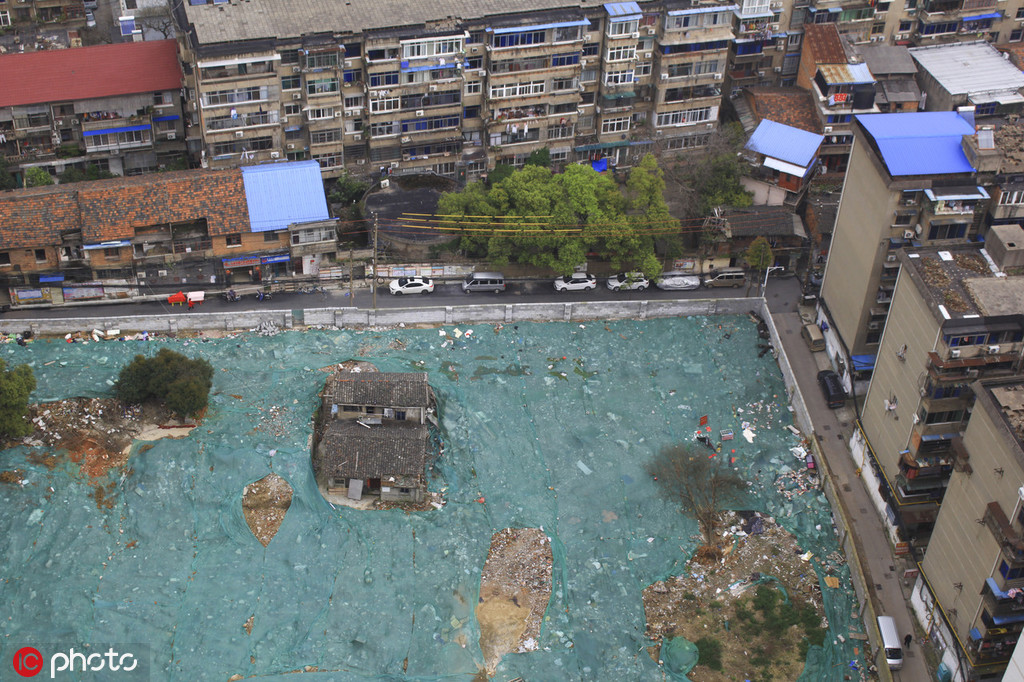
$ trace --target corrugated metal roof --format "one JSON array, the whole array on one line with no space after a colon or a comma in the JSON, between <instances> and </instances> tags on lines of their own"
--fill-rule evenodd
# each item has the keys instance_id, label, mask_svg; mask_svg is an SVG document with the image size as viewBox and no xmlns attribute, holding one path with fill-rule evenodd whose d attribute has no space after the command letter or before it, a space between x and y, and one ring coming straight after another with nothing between
<instances>
[{"instance_id":1,"label":"corrugated metal roof","mask_svg":"<svg viewBox=\"0 0 1024 682\"><path fill-rule=\"evenodd\" d=\"M911 48L909 52L923 70L928 71L943 88L952 94L973 94L991 91L1017 90L1024 87L1024 73L1002 56L1000 52L987 42L978 42Z\"/></svg>"},{"instance_id":2,"label":"corrugated metal roof","mask_svg":"<svg viewBox=\"0 0 1024 682\"><path fill-rule=\"evenodd\" d=\"M636 15L642 15L642 11L636 2L622 2L618 3L607 3L603 5L610 16L615 18Z\"/></svg>"},{"instance_id":3,"label":"corrugated metal roof","mask_svg":"<svg viewBox=\"0 0 1024 682\"><path fill-rule=\"evenodd\" d=\"M849 84L872 83L876 81L866 64L862 63L860 64L819 64L818 68L827 84Z\"/></svg>"},{"instance_id":4,"label":"corrugated metal roof","mask_svg":"<svg viewBox=\"0 0 1024 682\"><path fill-rule=\"evenodd\" d=\"M746 144L746 149L798 166L806 168L814 157L824 139L822 135L816 134L769 120L763 119Z\"/></svg>"},{"instance_id":5,"label":"corrugated metal roof","mask_svg":"<svg viewBox=\"0 0 1024 682\"><path fill-rule=\"evenodd\" d=\"M909 112L903 113L858 115L854 118L874 141L890 173L894 176L933 175L949 173L970 173L975 171L964 154L961 144L963 135L975 134L974 127L955 112Z\"/></svg>"},{"instance_id":6,"label":"corrugated metal roof","mask_svg":"<svg viewBox=\"0 0 1024 682\"><path fill-rule=\"evenodd\" d=\"M327 206L323 183L319 164L315 161L300 161L242 167L243 180L252 233L284 229L290 224L324 220L330 217Z\"/></svg>"}]
</instances>

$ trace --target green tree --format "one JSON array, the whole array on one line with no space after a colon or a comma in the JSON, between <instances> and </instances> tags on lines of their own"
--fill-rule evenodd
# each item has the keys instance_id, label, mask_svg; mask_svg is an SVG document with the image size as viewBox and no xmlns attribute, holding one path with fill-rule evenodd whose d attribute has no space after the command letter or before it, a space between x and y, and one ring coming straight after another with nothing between
<instances>
[{"instance_id":1,"label":"green tree","mask_svg":"<svg viewBox=\"0 0 1024 682\"><path fill-rule=\"evenodd\" d=\"M550 151L547 147L543 147L532 152L527 158L524 165L534 165L546 167L551 167Z\"/></svg>"},{"instance_id":2,"label":"green tree","mask_svg":"<svg viewBox=\"0 0 1024 682\"><path fill-rule=\"evenodd\" d=\"M675 165L670 173L680 195L677 199L682 203L685 215L692 217L710 216L716 207L746 207L752 204L752 195L744 189L740 182L744 170L738 155L742 150L745 138L742 126L736 123L722 125L712 134L708 144L699 151L695 151L686 157L686 161Z\"/></svg>"},{"instance_id":3,"label":"green tree","mask_svg":"<svg viewBox=\"0 0 1024 682\"><path fill-rule=\"evenodd\" d=\"M177 415L184 418L202 411L207 405L209 391L212 385L213 368L207 360L193 359L164 347L152 358L138 355L122 369L114 386L115 395L124 402L135 403L154 401L163 403Z\"/></svg>"},{"instance_id":4,"label":"green tree","mask_svg":"<svg viewBox=\"0 0 1024 682\"><path fill-rule=\"evenodd\" d=\"M492 188L506 179L513 174L516 170L514 166L507 164L497 164L494 169L488 172L488 183Z\"/></svg>"},{"instance_id":5,"label":"green tree","mask_svg":"<svg viewBox=\"0 0 1024 682\"><path fill-rule=\"evenodd\" d=\"M750 245L744 254L744 258L750 266L758 272L758 285L763 281L763 274L767 268L774 264L774 255L770 245L765 237L759 235Z\"/></svg>"},{"instance_id":6,"label":"green tree","mask_svg":"<svg viewBox=\"0 0 1024 682\"><path fill-rule=\"evenodd\" d=\"M101 168L95 164L89 164L84 170L79 168L73 167L68 168L64 173L57 175L61 184L104 179L108 179L117 177L115 174Z\"/></svg>"},{"instance_id":7,"label":"green tree","mask_svg":"<svg viewBox=\"0 0 1024 682\"><path fill-rule=\"evenodd\" d=\"M6 160L0 155L0 191L5 190L10 190L18 188L19 186L18 182L13 173L10 172Z\"/></svg>"},{"instance_id":8,"label":"green tree","mask_svg":"<svg viewBox=\"0 0 1024 682\"><path fill-rule=\"evenodd\" d=\"M337 178L328 196L331 203L349 206L353 204L359 200L369 187L368 183L360 181L350 175L347 171L343 171L341 175Z\"/></svg>"},{"instance_id":9,"label":"green tree","mask_svg":"<svg viewBox=\"0 0 1024 682\"><path fill-rule=\"evenodd\" d=\"M51 185L55 184L52 176L44 169L40 167L29 167L25 173L28 187L34 187Z\"/></svg>"},{"instance_id":10,"label":"green tree","mask_svg":"<svg viewBox=\"0 0 1024 682\"><path fill-rule=\"evenodd\" d=\"M0 437L23 437L32 433L33 427L25 418L27 413L29 396L36 387L36 382L32 369L27 365L20 365L8 370L5 361L0 358Z\"/></svg>"}]
</instances>

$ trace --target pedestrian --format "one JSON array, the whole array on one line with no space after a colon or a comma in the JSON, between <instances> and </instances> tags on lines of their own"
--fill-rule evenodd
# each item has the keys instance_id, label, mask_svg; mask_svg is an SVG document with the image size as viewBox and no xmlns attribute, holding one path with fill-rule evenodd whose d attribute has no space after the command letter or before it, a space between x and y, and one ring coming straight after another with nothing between
<instances>
[{"instance_id":1,"label":"pedestrian","mask_svg":"<svg viewBox=\"0 0 1024 682\"><path fill-rule=\"evenodd\" d=\"M191 310L194 308L194 301L191 299L189 299L188 302L188 309Z\"/></svg>"},{"instance_id":2,"label":"pedestrian","mask_svg":"<svg viewBox=\"0 0 1024 682\"><path fill-rule=\"evenodd\" d=\"M904 648L907 649L909 648L911 643L913 640L913 635L911 634L907 634L904 639Z\"/></svg>"}]
</instances>

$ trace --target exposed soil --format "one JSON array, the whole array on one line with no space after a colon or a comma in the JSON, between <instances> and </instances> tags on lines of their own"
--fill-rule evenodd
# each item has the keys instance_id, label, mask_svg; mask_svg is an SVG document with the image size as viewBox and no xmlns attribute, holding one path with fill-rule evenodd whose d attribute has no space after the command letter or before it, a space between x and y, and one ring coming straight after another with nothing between
<instances>
[{"instance_id":1,"label":"exposed soil","mask_svg":"<svg viewBox=\"0 0 1024 682\"><path fill-rule=\"evenodd\" d=\"M659 641L671 637L682 637L694 643L706 637L721 644L721 670L714 670L702 659L688 676L696 682L722 682L747 679L791 680L799 677L805 662L800 642L805 639L805 630L793 625L780 635L762 626L762 618L752 604L758 583L777 591L780 584L794 605L813 607L812 634L817 639L824 631L818 626L825 626L820 588L812 562L818 559L802 553L794 537L768 518L763 518L764 533L750 536L736 527L722 559L710 565L701 565L696 558L689 562L684 574L648 586L643 593L648 638ZM653 659L659 660L659 645L648 649Z\"/></svg>"},{"instance_id":2,"label":"exposed soil","mask_svg":"<svg viewBox=\"0 0 1024 682\"><path fill-rule=\"evenodd\" d=\"M293 490L286 480L276 474L272 473L244 488L242 501L243 513L247 523L254 536L266 547L277 533L291 503Z\"/></svg>"},{"instance_id":3,"label":"exposed soil","mask_svg":"<svg viewBox=\"0 0 1024 682\"><path fill-rule=\"evenodd\" d=\"M506 528L494 534L482 574L479 602L475 612L480 626L480 644L484 657L487 674L492 675L505 653L537 650L542 619L550 599L551 585L552 554L549 540L543 530L532 528Z\"/></svg>"}]
</instances>

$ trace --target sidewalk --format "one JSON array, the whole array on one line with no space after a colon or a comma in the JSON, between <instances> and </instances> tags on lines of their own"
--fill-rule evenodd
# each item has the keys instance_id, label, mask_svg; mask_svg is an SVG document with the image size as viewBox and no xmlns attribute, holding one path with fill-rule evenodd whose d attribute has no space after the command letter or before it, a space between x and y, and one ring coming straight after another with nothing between
<instances>
[{"instance_id":1,"label":"sidewalk","mask_svg":"<svg viewBox=\"0 0 1024 682\"><path fill-rule=\"evenodd\" d=\"M801 337L800 330L805 322L798 312L779 312L772 316L804 397L849 524L852 538L860 557L870 599L876 614L892 616L901 635L915 633L915 641L905 653L903 670L893 672L892 679L913 681L933 679L917 635L916 624L908 603L913 583L905 585L902 578L905 562L894 557L888 535L863 483L848 449L848 443L855 427L856 414L852 405L830 411L824 404L816 376L820 369L829 368L829 359L826 352L811 353ZM885 662L879 658L876 662L880 669L885 667Z\"/></svg>"}]
</instances>

